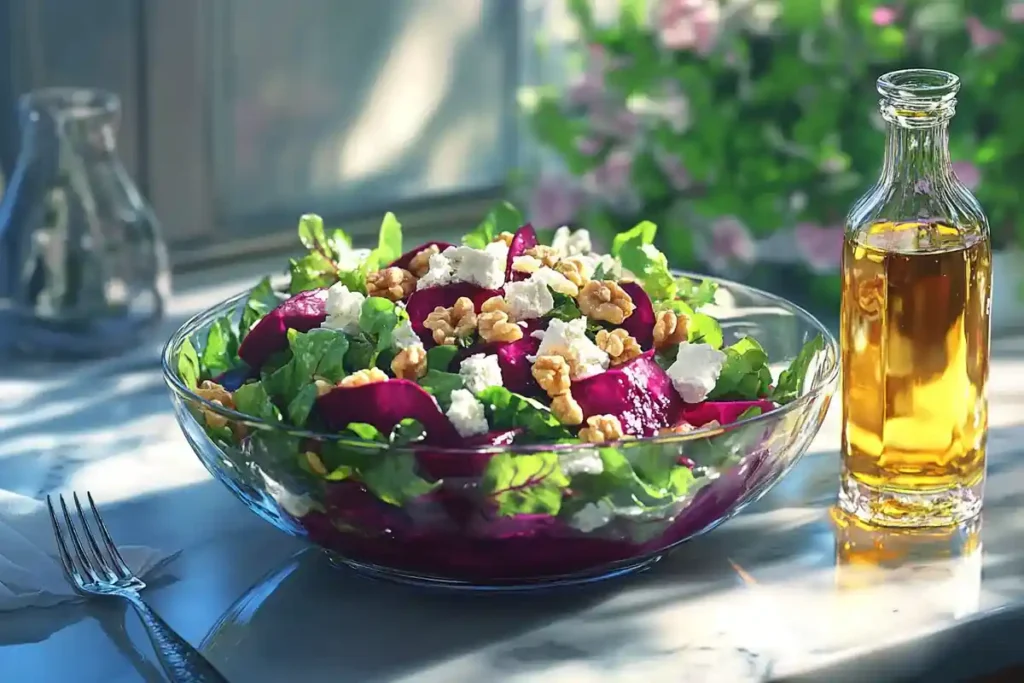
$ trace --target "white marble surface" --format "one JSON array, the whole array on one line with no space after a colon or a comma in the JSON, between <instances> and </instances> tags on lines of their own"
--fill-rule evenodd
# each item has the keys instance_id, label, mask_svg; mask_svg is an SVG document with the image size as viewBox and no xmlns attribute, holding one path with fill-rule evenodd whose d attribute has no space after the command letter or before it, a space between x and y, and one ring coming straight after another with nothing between
<instances>
[{"instance_id":1,"label":"white marble surface","mask_svg":"<svg viewBox=\"0 0 1024 683\"><path fill-rule=\"evenodd\" d=\"M980 658L966 645L955 670L945 659L958 654L941 635L965 623L971 636L994 641L984 625L997 624L1001 633L1016 626L1016 604L1024 605L1024 553L1019 544L1024 518L1017 510L1024 495L1024 391L1024 339L997 343L991 383L990 477L980 543L968 528L946 538L899 535L868 537L837 533L827 514L835 491L838 431L835 410L805 460L763 501L708 536L687 544L644 575L614 583L561 593L485 597L428 593L375 582L329 567L323 557L256 518L204 472L174 423L156 361L158 342L128 358L76 366L37 365L8 358L0 361L0 486L34 497L56 490L91 490L104 508L115 539L181 550L164 580L146 590L148 600L183 636L202 647L231 680L256 683L290 681L547 681L552 682L673 681L766 681L804 674L800 680L912 680L901 676L929 671L929 681L954 680L1008 659L1012 651ZM119 606L92 603L0 614L0 680L113 682L161 680L139 622ZM170 324L208 303L241 289L249 278L242 276L214 287L187 288L173 301ZM878 653L905 642L895 660Z\"/></svg>"}]
</instances>

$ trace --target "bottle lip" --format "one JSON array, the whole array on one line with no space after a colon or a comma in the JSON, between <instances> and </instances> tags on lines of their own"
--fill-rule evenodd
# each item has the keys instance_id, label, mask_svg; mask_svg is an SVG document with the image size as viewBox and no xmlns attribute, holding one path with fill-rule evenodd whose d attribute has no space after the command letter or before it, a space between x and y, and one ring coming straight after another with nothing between
<instances>
[{"instance_id":1,"label":"bottle lip","mask_svg":"<svg viewBox=\"0 0 1024 683\"><path fill-rule=\"evenodd\" d=\"M877 79L877 91L885 98L902 101L924 101L933 102L954 99L960 88L960 78L951 72L931 69L916 68L889 72Z\"/></svg>"},{"instance_id":2,"label":"bottle lip","mask_svg":"<svg viewBox=\"0 0 1024 683\"><path fill-rule=\"evenodd\" d=\"M118 116L121 108L120 98L115 93L98 89L63 87L53 87L35 90L24 94L19 98L19 104L23 113L31 118L32 114L44 112L48 115L58 117L65 121L89 119L106 116Z\"/></svg>"}]
</instances>

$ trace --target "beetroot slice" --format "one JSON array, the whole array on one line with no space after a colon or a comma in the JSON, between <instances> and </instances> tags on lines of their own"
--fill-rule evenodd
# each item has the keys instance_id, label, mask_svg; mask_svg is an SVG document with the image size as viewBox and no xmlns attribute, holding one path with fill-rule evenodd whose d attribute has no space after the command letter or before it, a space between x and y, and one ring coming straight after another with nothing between
<instances>
[{"instance_id":1,"label":"beetroot slice","mask_svg":"<svg viewBox=\"0 0 1024 683\"><path fill-rule=\"evenodd\" d=\"M527 223L518 230L513 237L510 245L507 259L506 278L507 282L528 278L530 274L513 272L512 266L514 258L522 255L529 249L539 244L536 232L531 224Z\"/></svg>"},{"instance_id":2,"label":"beetroot slice","mask_svg":"<svg viewBox=\"0 0 1024 683\"><path fill-rule=\"evenodd\" d=\"M681 419L690 424L699 427L716 420L722 425L726 425L736 421L742 413L752 407L760 407L763 413L769 412L777 407L774 403L768 400L746 401L708 401L698 404L685 406L682 411Z\"/></svg>"},{"instance_id":3,"label":"beetroot slice","mask_svg":"<svg viewBox=\"0 0 1024 683\"><path fill-rule=\"evenodd\" d=\"M386 381L354 387L336 387L326 394L317 399L316 407L328 428L339 432L352 422L371 424L384 434L388 434L402 419L411 418L420 422L426 430L426 440L430 443L459 443L460 436L429 393L412 381L401 379L390 379Z\"/></svg>"},{"instance_id":4,"label":"beetroot slice","mask_svg":"<svg viewBox=\"0 0 1024 683\"><path fill-rule=\"evenodd\" d=\"M522 338L513 342L497 342L474 346L460 351L453 360L449 369L453 372L458 372L462 360L475 354L496 355L502 375L503 386L513 392L529 396L536 396L543 393L532 376L532 365L526 356L535 356L540 346L540 340L533 337L532 333L541 327L543 320L533 319L526 322Z\"/></svg>"},{"instance_id":5,"label":"beetroot slice","mask_svg":"<svg viewBox=\"0 0 1024 683\"><path fill-rule=\"evenodd\" d=\"M637 436L647 436L655 434L659 429L678 423L684 404L674 389L670 378L655 361L651 350L626 363L599 374L574 382L572 386L572 395L582 408L585 418L596 415L613 415L619 418L625 433Z\"/></svg>"},{"instance_id":6,"label":"beetroot slice","mask_svg":"<svg viewBox=\"0 0 1024 683\"><path fill-rule=\"evenodd\" d=\"M633 313L623 321L621 327L629 332L637 341L643 350L652 349L654 336L653 331L655 323L655 313L650 297L638 283L628 282L620 285L625 292L631 297L635 307Z\"/></svg>"},{"instance_id":7,"label":"beetroot slice","mask_svg":"<svg viewBox=\"0 0 1024 683\"><path fill-rule=\"evenodd\" d=\"M441 241L429 241L405 253L393 262L389 264L389 267L397 267L408 270L411 261L416 255L432 246L437 246L439 251L443 251L449 247L454 246L450 243Z\"/></svg>"},{"instance_id":8,"label":"beetroot slice","mask_svg":"<svg viewBox=\"0 0 1024 683\"><path fill-rule=\"evenodd\" d=\"M418 290L411 294L406 304L406 310L413 328L422 340L427 348L435 346L431 331L425 328L423 324L429 314L437 307L451 307L459 298L464 297L470 298L474 303L477 313L484 301L494 296L501 295L501 291L485 289L471 283L461 282Z\"/></svg>"},{"instance_id":9,"label":"beetroot slice","mask_svg":"<svg viewBox=\"0 0 1024 683\"><path fill-rule=\"evenodd\" d=\"M327 289L316 289L300 293L283 302L259 321L249 332L240 346L238 354L250 367L257 369L274 354L288 348L287 333L290 328L303 333L320 326L327 317L326 307Z\"/></svg>"},{"instance_id":10,"label":"beetroot slice","mask_svg":"<svg viewBox=\"0 0 1024 683\"><path fill-rule=\"evenodd\" d=\"M418 449L415 454L420 470L428 477L437 480L448 478L477 478L482 476L493 453L476 453L450 452L439 450ZM503 446L510 445L521 430L502 430L468 438L462 441L459 448L481 448L491 446Z\"/></svg>"}]
</instances>

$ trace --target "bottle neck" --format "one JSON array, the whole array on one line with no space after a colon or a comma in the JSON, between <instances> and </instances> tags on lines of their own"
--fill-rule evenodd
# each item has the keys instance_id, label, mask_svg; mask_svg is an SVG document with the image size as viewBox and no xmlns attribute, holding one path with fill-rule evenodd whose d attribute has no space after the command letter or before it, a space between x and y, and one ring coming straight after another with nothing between
<instances>
[{"instance_id":1,"label":"bottle neck","mask_svg":"<svg viewBox=\"0 0 1024 683\"><path fill-rule=\"evenodd\" d=\"M941 121L932 126L924 127L907 127L895 122L889 123L882 177L882 182L886 184L909 184L917 187L923 181L929 184L945 182L952 177L952 173L948 145L948 121Z\"/></svg>"}]
</instances>

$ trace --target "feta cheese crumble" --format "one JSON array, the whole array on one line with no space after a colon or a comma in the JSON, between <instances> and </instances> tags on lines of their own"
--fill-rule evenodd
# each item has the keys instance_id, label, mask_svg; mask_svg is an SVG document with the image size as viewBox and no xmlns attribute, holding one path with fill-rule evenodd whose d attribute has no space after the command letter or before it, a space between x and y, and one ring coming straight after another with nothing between
<instances>
[{"instance_id":1,"label":"feta cheese crumble","mask_svg":"<svg viewBox=\"0 0 1024 683\"><path fill-rule=\"evenodd\" d=\"M488 289L498 289L504 284L507 262L508 246L501 242L496 242L487 245L484 249L476 249L466 246L450 247L441 253L450 261L453 269L455 281L466 282Z\"/></svg>"},{"instance_id":2,"label":"feta cheese crumble","mask_svg":"<svg viewBox=\"0 0 1024 683\"><path fill-rule=\"evenodd\" d=\"M503 379L497 355L475 354L463 360L460 366L459 373L466 389L475 395L485 389L492 386L503 386Z\"/></svg>"},{"instance_id":3,"label":"feta cheese crumble","mask_svg":"<svg viewBox=\"0 0 1024 683\"><path fill-rule=\"evenodd\" d=\"M446 252L433 254L429 257L427 273L417 281L417 290L446 285L452 282L454 275L453 266L447 255L448 249Z\"/></svg>"},{"instance_id":4,"label":"feta cheese crumble","mask_svg":"<svg viewBox=\"0 0 1024 683\"><path fill-rule=\"evenodd\" d=\"M560 454L559 459L562 470L566 476L570 477L576 474L585 474L598 475L603 472L603 462L598 451L591 449L572 451Z\"/></svg>"},{"instance_id":5,"label":"feta cheese crumble","mask_svg":"<svg viewBox=\"0 0 1024 683\"><path fill-rule=\"evenodd\" d=\"M467 389L458 389L451 392L451 404L446 414L458 433L464 438L487 433L490 429L486 419L484 406Z\"/></svg>"},{"instance_id":6,"label":"feta cheese crumble","mask_svg":"<svg viewBox=\"0 0 1024 683\"><path fill-rule=\"evenodd\" d=\"M549 323L547 329L542 332L538 330L534 335L540 338L541 342L536 356L528 356L529 362L535 362L537 357L545 355L557 355L575 359L575 367L576 373L573 379L581 379L602 372L609 367L609 356L586 336L587 318L581 317L568 322L553 318Z\"/></svg>"},{"instance_id":7,"label":"feta cheese crumble","mask_svg":"<svg viewBox=\"0 0 1024 683\"><path fill-rule=\"evenodd\" d=\"M352 292L343 283L336 283L329 288L326 303L327 317L320 327L342 331L347 334L355 334L359 332L359 318L362 305L365 299L364 295L358 292Z\"/></svg>"},{"instance_id":8,"label":"feta cheese crumble","mask_svg":"<svg viewBox=\"0 0 1024 683\"><path fill-rule=\"evenodd\" d=\"M588 253L577 256L583 266L583 275L588 279L592 278L599 265L604 273L604 279L620 279L622 272L621 264L617 258L607 254Z\"/></svg>"},{"instance_id":9,"label":"feta cheese crumble","mask_svg":"<svg viewBox=\"0 0 1024 683\"><path fill-rule=\"evenodd\" d=\"M571 519L571 525L585 533L588 533L606 525L611 521L614 511L614 509L610 503L602 499L595 503L589 503L577 512Z\"/></svg>"},{"instance_id":10,"label":"feta cheese crumble","mask_svg":"<svg viewBox=\"0 0 1024 683\"><path fill-rule=\"evenodd\" d=\"M393 345L396 349L401 350L422 344L422 341L414 330L410 321L406 318L395 328L392 334L392 339Z\"/></svg>"},{"instance_id":11,"label":"feta cheese crumble","mask_svg":"<svg viewBox=\"0 0 1024 683\"><path fill-rule=\"evenodd\" d=\"M579 288L575 285L566 277L562 274L548 267L541 267L529 277L529 281L543 284L546 287L550 287L556 292L570 296L573 296L579 293Z\"/></svg>"},{"instance_id":12,"label":"feta cheese crumble","mask_svg":"<svg viewBox=\"0 0 1024 683\"><path fill-rule=\"evenodd\" d=\"M552 242L552 247L563 257L588 254L592 251L592 244L589 232L585 229L580 229L572 232L568 227L564 226L556 229Z\"/></svg>"},{"instance_id":13,"label":"feta cheese crumble","mask_svg":"<svg viewBox=\"0 0 1024 683\"><path fill-rule=\"evenodd\" d=\"M527 280L508 283L505 287L505 299L508 304L511 319L515 321L522 321L541 317L550 311L554 306L553 296L545 283L531 278Z\"/></svg>"},{"instance_id":14,"label":"feta cheese crumble","mask_svg":"<svg viewBox=\"0 0 1024 683\"><path fill-rule=\"evenodd\" d=\"M726 357L725 353L705 344L693 344L685 342L679 344L677 358L667 370L676 391L684 401L691 404L703 401L716 385Z\"/></svg>"}]
</instances>

